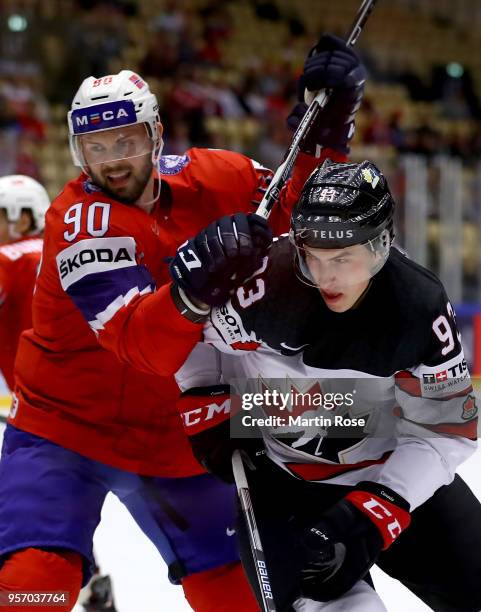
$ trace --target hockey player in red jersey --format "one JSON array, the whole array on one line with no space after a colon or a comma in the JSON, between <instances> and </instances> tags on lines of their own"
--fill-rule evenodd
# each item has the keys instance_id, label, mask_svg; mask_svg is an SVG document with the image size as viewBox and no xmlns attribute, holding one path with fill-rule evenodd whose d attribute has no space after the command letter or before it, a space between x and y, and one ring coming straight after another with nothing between
<instances>
[{"instance_id":1,"label":"hockey player in red jersey","mask_svg":"<svg viewBox=\"0 0 481 612\"><path fill-rule=\"evenodd\" d=\"M255 515L277 611L386 612L384 605L372 587L368 569L375 563L399 580L436 612L479 612L481 604L481 504L455 471L476 449L478 410L453 310L439 279L392 246L394 202L383 174L373 163L333 163L328 160L312 173L293 212L290 233L275 241L263 266L224 305L213 309L203 339L223 352L217 355L209 344L199 344L177 376L186 393L179 404L198 460L222 477L232 479L231 454L236 447L244 449L256 469L247 471ZM244 525L238 526L243 562L255 588L257 582ZM229 403L220 373L239 393L238 413L229 422ZM195 295L196 288L183 285L186 291Z\"/></svg>"},{"instance_id":2,"label":"hockey player in red jersey","mask_svg":"<svg viewBox=\"0 0 481 612\"><path fill-rule=\"evenodd\" d=\"M12 391L14 379L13 373L15 356L21 332L32 326L32 301L35 282L40 262L43 243L42 235L45 222L45 214L50 202L47 192L42 185L30 177L21 175L11 175L0 178L0 370L9 387ZM85 602L92 599L92 588L97 594L102 586L103 593L107 590L111 596L110 580L108 576L101 576L97 574L82 592Z\"/></svg>"},{"instance_id":3,"label":"hockey player in red jersey","mask_svg":"<svg viewBox=\"0 0 481 612\"><path fill-rule=\"evenodd\" d=\"M0 588L7 590L67 590L72 602L80 586L91 575L93 535L106 494L114 491L168 563L170 581L181 584L194 610L241 612L258 608L240 569L232 528L232 489L205 472L192 455L175 407L178 390L173 376L201 335L206 312L170 282L165 259L174 255L179 244L196 234L175 257L195 278L203 302L210 304L225 302L235 286L255 270L270 244L271 234L263 220L251 214L272 173L243 155L226 151L191 149L182 156L161 156L162 134L157 102L145 82L132 71L85 80L75 97L68 117L72 157L83 173L67 184L47 213L43 260L33 304L34 328L22 336L16 364L16 388L0 462L0 515L1 549ZM319 159L308 154L312 149L343 160L363 86L363 69L354 53L338 40L327 36L309 71L310 87L317 89L327 85L334 90L330 105L321 114L314 138L306 145L271 223L275 232L283 229L304 181Z\"/></svg>"},{"instance_id":4,"label":"hockey player in red jersey","mask_svg":"<svg viewBox=\"0 0 481 612\"><path fill-rule=\"evenodd\" d=\"M9 388L13 390L13 366L19 338L22 331L32 326L31 307L35 280L40 260L43 243L41 237L43 231L45 213L50 203L47 193L41 184L29 177L21 175L11 175L0 178L0 370Z\"/></svg>"}]
</instances>

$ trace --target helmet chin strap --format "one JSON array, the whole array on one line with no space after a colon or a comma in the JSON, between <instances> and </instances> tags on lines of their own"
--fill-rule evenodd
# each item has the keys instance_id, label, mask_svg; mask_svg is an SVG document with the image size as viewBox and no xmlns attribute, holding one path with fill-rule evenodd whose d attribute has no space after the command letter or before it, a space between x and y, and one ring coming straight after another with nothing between
<instances>
[{"instance_id":1,"label":"helmet chin strap","mask_svg":"<svg viewBox=\"0 0 481 612\"><path fill-rule=\"evenodd\" d=\"M164 146L164 142L162 137L160 137L157 144L154 148L152 152L152 163L155 169L156 168L157 168L160 156L161 156Z\"/></svg>"},{"instance_id":2,"label":"helmet chin strap","mask_svg":"<svg viewBox=\"0 0 481 612\"><path fill-rule=\"evenodd\" d=\"M150 206L156 202L160 196L161 190L161 182L160 178L157 180L154 179L154 184L157 183L153 199L146 202L143 202L137 206L149 212ZM158 163L164 146L164 142L162 138L160 138L159 142L152 152L152 163L155 171L158 167Z\"/></svg>"},{"instance_id":3,"label":"helmet chin strap","mask_svg":"<svg viewBox=\"0 0 481 612\"><path fill-rule=\"evenodd\" d=\"M160 196L161 190L161 182L160 177L158 180L154 178L154 186L156 183L156 187L154 191L154 198L145 202L136 203L135 206L150 213L150 207L157 201Z\"/></svg>"}]
</instances>

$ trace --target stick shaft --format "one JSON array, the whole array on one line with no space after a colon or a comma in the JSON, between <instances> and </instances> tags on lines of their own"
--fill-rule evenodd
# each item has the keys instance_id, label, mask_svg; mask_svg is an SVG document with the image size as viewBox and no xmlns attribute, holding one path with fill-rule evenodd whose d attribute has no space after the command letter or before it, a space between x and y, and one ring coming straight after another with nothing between
<instances>
[{"instance_id":1,"label":"stick shaft","mask_svg":"<svg viewBox=\"0 0 481 612\"><path fill-rule=\"evenodd\" d=\"M280 194L290 175L300 149L300 144L311 127L315 122L319 113L326 104L329 98L329 91L321 90L313 99L295 133L291 144L284 160L275 173L265 194L255 213L267 219L275 204L279 200ZM353 46L357 40L369 16L373 10L377 0L363 0L346 38L347 45Z\"/></svg>"},{"instance_id":2,"label":"stick shaft","mask_svg":"<svg viewBox=\"0 0 481 612\"><path fill-rule=\"evenodd\" d=\"M263 612L275 612L276 610L271 587L268 575L264 552L262 546L256 522L248 485L242 458L240 451L236 450L233 454L232 459L232 466L241 508L246 524L250 546L253 558L262 601Z\"/></svg>"}]
</instances>

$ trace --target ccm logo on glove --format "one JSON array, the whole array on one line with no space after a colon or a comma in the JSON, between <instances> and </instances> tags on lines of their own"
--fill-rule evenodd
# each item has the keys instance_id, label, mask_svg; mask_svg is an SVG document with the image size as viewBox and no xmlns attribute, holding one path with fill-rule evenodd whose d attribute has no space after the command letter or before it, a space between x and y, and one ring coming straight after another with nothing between
<instances>
[{"instance_id":1,"label":"ccm logo on glove","mask_svg":"<svg viewBox=\"0 0 481 612\"><path fill-rule=\"evenodd\" d=\"M209 389L207 389L204 395L196 395L191 391L179 398L178 405L182 419L188 435L193 435L203 430L211 428L220 423L230 418L231 414L231 403L229 393L222 390L217 396L209 394Z\"/></svg>"},{"instance_id":2,"label":"ccm logo on glove","mask_svg":"<svg viewBox=\"0 0 481 612\"><path fill-rule=\"evenodd\" d=\"M383 498L365 491L355 490L347 495L346 499L361 511L367 515L380 532L384 543L383 550L386 550L410 523L410 513L395 504L392 497L392 502L387 499L387 494L382 492Z\"/></svg>"}]
</instances>

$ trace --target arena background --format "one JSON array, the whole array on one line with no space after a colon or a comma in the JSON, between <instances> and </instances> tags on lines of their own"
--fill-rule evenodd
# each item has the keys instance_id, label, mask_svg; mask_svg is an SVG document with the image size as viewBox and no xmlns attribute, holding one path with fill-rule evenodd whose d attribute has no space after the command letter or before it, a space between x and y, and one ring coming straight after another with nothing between
<instances>
[{"instance_id":1,"label":"arena background","mask_svg":"<svg viewBox=\"0 0 481 612\"><path fill-rule=\"evenodd\" d=\"M144 76L159 98L165 130L165 154L180 155L192 145L240 150L273 169L279 164L291 138L284 121L295 101L295 85L306 52L324 30L344 35L357 9L360 0L1 0L0 5L0 174L24 173L44 182L52 199L76 172L70 161L66 115L72 96L83 78L116 72L127 67ZM476 375L481 375L481 249L479 245L481 219L481 3L477 0L380 0L357 46L369 70L365 99L359 113L351 155L353 159L372 158L387 175L397 201L397 240L412 257L440 275L455 306L470 367ZM120 612L187 610L180 589L167 585L164 569L150 543L146 541L114 498L109 499L104 512L106 519L97 534L98 554L104 570L112 574ZM375 580L390 612L420 612L428 608L377 571ZM480 497L479 452L461 470ZM0 407L6 413L9 401L5 386L0 384Z\"/></svg>"}]
</instances>

